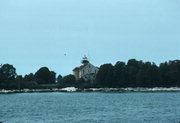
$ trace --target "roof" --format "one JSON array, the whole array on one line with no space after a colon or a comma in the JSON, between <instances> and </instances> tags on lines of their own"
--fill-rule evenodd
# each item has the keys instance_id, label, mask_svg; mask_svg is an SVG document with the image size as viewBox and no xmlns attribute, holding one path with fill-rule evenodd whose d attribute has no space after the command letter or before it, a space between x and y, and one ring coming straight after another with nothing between
<instances>
[{"instance_id":1,"label":"roof","mask_svg":"<svg viewBox=\"0 0 180 123\"><path fill-rule=\"evenodd\" d=\"M78 71L84 68L86 65L82 65L79 67L77 67L72 70L74 71Z\"/></svg>"}]
</instances>

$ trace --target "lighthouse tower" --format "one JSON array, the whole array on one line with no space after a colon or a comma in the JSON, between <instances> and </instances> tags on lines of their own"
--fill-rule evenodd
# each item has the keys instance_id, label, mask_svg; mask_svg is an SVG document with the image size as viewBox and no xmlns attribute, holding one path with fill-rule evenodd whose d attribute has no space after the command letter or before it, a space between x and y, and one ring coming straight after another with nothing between
<instances>
[{"instance_id":1,"label":"lighthouse tower","mask_svg":"<svg viewBox=\"0 0 180 123\"><path fill-rule=\"evenodd\" d=\"M81 63L84 65L90 64L89 63L88 59L85 55L82 59Z\"/></svg>"}]
</instances>

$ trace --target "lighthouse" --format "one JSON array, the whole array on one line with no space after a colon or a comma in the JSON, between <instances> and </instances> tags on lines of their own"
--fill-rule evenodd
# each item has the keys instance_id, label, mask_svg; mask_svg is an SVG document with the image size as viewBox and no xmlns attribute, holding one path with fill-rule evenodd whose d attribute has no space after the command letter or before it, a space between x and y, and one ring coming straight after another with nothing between
<instances>
[{"instance_id":1,"label":"lighthouse","mask_svg":"<svg viewBox=\"0 0 180 123\"><path fill-rule=\"evenodd\" d=\"M73 70L74 75L76 79L76 80L83 79L86 81L94 82L94 81L99 70L99 68L94 66L94 65L91 64L86 56L84 56L81 61L82 65L78 67L75 67Z\"/></svg>"}]
</instances>

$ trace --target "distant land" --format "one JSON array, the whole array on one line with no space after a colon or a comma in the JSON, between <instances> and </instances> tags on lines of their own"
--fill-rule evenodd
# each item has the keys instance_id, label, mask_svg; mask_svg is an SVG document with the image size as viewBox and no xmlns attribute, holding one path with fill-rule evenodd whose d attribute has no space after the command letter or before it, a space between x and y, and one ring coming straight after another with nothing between
<instances>
[{"instance_id":1,"label":"distant land","mask_svg":"<svg viewBox=\"0 0 180 123\"><path fill-rule=\"evenodd\" d=\"M180 60L174 60L162 63L158 67L155 63L149 62L144 62L140 60L131 59L126 63L119 60L114 66L110 63L101 65L98 69L99 69L93 81L86 80L83 78L77 78L72 74L67 75L62 77L60 74L58 76L53 70L49 70L49 68L45 67L40 68L37 72L28 74L24 76L16 74L16 69L13 65L7 64L2 64L0 67L0 90L12 90L35 89L40 89L59 90L63 88L70 87L74 87L81 90L92 88L130 88L128 87L137 88L147 88L162 87L166 88L173 87L180 87Z\"/></svg>"}]
</instances>

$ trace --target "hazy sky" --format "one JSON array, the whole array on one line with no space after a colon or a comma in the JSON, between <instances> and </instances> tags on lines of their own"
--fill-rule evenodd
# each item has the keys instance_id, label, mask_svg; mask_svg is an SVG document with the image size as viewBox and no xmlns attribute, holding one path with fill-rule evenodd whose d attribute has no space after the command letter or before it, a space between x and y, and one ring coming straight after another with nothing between
<instances>
[{"instance_id":1,"label":"hazy sky","mask_svg":"<svg viewBox=\"0 0 180 123\"><path fill-rule=\"evenodd\" d=\"M135 58L138 60L153 61L158 64L165 61L177 59L180 59L180 0L0 0L0 63L4 64L7 63L11 64L17 68L17 74L28 74L31 72L36 72L40 67L47 66L50 70L54 70L58 74L66 75L72 73L73 68L80 65L81 56L87 55L90 59L91 63L97 66L106 63L110 63L114 64L118 61L127 61L128 59Z\"/></svg>"}]
</instances>

